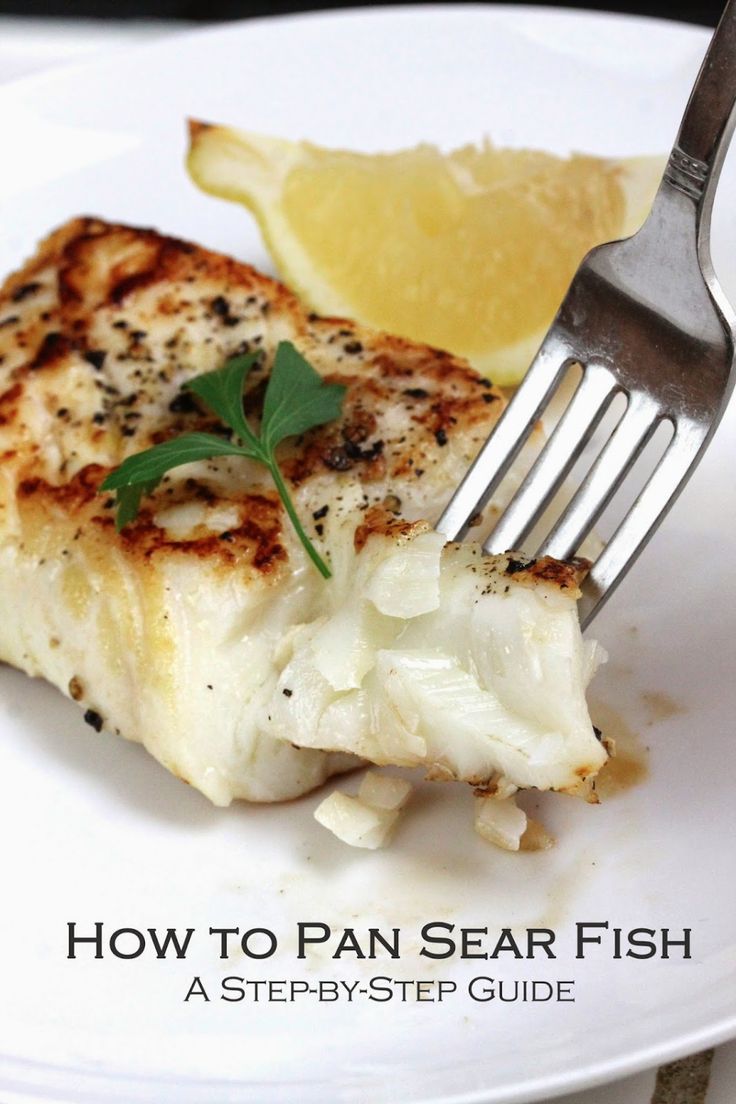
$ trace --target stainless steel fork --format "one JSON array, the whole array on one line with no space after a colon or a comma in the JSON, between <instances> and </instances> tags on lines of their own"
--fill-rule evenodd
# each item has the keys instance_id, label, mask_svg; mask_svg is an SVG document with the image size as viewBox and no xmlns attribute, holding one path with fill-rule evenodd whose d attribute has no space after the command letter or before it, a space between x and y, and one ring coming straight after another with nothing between
<instances>
[{"instance_id":1,"label":"stainless steel fork","mask_svg":"<svg viewBox=\"0 0 736 1104\"><path fill-rule=\"evenodd\" d=\"M437 527L451 539L460 539L491 497L572 364L582 367L580 382L552 434L485 543L489 553L518 549L531 533L596 430L616 394L626 396L626 410L564 510L535 553L563 559L573 557L662 421L670 421L674 433L656 468L596 560L583 585L580 619L585 627L625 575L677 497L702 456L725 409L733 385L736 318L717 281L710 258L710 218L716 185L736 117L736 0L729 0L706 53L649 217L633 237L594 248L583 261L524 380L441 517Z\"/></svg>"}]
</instances>

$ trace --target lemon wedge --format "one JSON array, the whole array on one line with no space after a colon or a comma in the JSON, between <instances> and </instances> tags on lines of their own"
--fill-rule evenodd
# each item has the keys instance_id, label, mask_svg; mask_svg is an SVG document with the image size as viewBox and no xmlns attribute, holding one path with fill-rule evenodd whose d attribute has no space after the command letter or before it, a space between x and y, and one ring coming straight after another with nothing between
<instances>
[{"instance_id":1,"label":"lemon wedge","mask_svg":"<svg viewBox=\"0 0 736 1104\"><path fill-rule=\"evenodd\" d=\"M465 356L479 369L504 386L518 382L529 364L583 255L595 244L633 232L647 214L664 165L663 157L605 159L583 155L561 158L545 152L468 145L445 154L429 143L392 153L371 155L325 148L192 121L188 168L194 182L206 192L245 205L253 212L283 278L317 313L355 318L367 324Z\"/></svg>"}]
</instances>

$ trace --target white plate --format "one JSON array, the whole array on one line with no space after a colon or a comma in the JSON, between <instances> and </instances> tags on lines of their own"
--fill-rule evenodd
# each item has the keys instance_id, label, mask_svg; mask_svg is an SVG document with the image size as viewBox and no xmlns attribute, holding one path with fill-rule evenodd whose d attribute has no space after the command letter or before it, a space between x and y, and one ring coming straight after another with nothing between
<instances>
[{"instance_id":1,"label":"white plate","mask_svg":"<svg viewBox=\"0 0 736 1104\"><path fill-rule=\"evenodd\" d=\"M546 819L560 839L554 852L516 857L495 852L472 835L469 793L426 785L387 853L359 854L338 844L311 819L316 795L282 807L214 809L133 746L93 732L59 693L6 669L0 674L4 793L0 806L4 897L0 951L0 1083L5 1099L106 1102L347 1101L529 1101L623 1075L736 1034L736 851L733 847L736 707L735 454L733 409L700 470L637 569L595 626L613 657L594 690L652 748L648 779L597 809L561 797L544 802ZM3 139L1 269L14 265L52 225L80 211L157 227L268 265L256 232L248 217L195 192L182 171L184 115L231 121L253 129L357 147L386 148L425 139L457 144L490 133L497 141L611 153L653 152L668 146L707 39L703 30L656 22L550 11L437 7L334 14L240 24L177 38L69 72L25 80L0 91ZM217 999L216 981L225 974L274 979L452 979L461 987L472 977L575 979L575 1004L474 1003L460 992L443 1002L227 1003ZM479 926L550 926L558 931L559 959L550 961L433 961L419 957L419 928L430 921ZM66 922L89 927L195 927L186 961L66 959ZM608 921L615 927L692 928L693 960L615 961L606 950L576 962L569 937L576 921ZM402 960L332 960L329 950L297 962L293 934L297 921L402 930ZM281 944L270 961L219 960L208 926L271 927ZM716 219L716 254L727 286L736 291L736 272L724 264L736 245L732 174L724 178ZM192 976L201 974L213 1000L182 1001Z\"/></svg>"}]
</instances>

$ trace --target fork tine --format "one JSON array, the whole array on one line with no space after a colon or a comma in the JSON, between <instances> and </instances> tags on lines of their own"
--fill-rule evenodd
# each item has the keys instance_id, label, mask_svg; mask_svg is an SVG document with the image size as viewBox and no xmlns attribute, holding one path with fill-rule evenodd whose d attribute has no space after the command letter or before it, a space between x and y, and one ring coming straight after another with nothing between
<instances>
[{"instance_id":1,"label":"fork tine","mask_svg":"<svg viewBox=\"0 0 736 1104\"><path fill-rule=\"evenodd\" d=\"M537 555L565 559L575 554L585 536L595 524L659 425L660 417L658 405L642 394L636 394L631 398L627 409L590 469L585 478L538 551Z\"/></svg>"},{"instance_id":2,"label":"fork tine","mask_svg":"<svg viewBox=\"0 0 736 1104\"><path fill-rule=\"evenodd\" d=\"M675 433L662 459L592 568L583 585L583 596L580 603L581 626L585 628L594 615L608 598L631 564L638 556L684 486L713 430L689 421L677 425Z\"/></svg>"},{"instance_id":3,"label":"fork tine","mask_svg":"<svg viewBox=\"0 0 736 1104\"><path fill-rule=\"evenodd\" d=\"M484 544L484 552L502 552L520 547L557 491L594 432L619 388L609 370L597 365L588 365L567 407L540 454Z\"/></svg>"},{"instance_id":4,"label":"fork tine","mask_svg":"<svg viewBox=\"0 0 736 1104\"><path fill-rule=\"evenodd\" d=\"M460 539L466 532L471 518L484 508L526 441L567 367L573 362L568 346L551 332L545 340L521 384L436 524L436 528L450 540ZM494 473L489 481L488 472Z\"/></svg>"}]
</instances>

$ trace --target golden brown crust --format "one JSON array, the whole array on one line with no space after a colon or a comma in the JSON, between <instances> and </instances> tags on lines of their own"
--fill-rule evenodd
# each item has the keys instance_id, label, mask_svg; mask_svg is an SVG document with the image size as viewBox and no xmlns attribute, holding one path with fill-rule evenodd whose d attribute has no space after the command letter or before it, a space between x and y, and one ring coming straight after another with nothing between
<instances>
[{"instance_id":1,"label":"golden brown crust","mask_svg":"<svg viewBox=\"0 0 736 1104\"><path fill-rule=\"evenodd\" d=\"M562 561L546 556L536 560L527 561L510 558L507 573L512 574L518 582L534 585L540 582L550 584L558 589L578 592L581 584L591 567L591 562L580 557L567 561Z\"/></svg>"},{"instance_id":2,"label":"golden brown crust","mask_svg":"<svg viewBox=\"0 0 736 1104\"><path fill-rule=\"evenodd\" d=\"M429 527L423 522L409 522L397 516L381 505L371 507L365 512L363 522L357 526L354 536L354 550L360 553L370 536L385 536L393 540L410 537Z\"/></svg>"},{"instance_id":3,"label":"golden brown crust","mask_svg":"<svg viewBox=\"0 0 736 1104\"><path fill-rule=\"evenodd\" d=\"M250 374L246 396L248 416L258 419L271 358L279 339L291 339L325 377L348 385L342 418L283 444L280 461L294 489L309 488L315 480L348 481L366 489L365 505L382 500L431 499L422 482L450 489L491 428L504 404L500 393L461 360L443 352L363 328L352 322L309 315L292 293L281 284L229 258L148 229L137 229L83 216L50 233L28 264L5 281L0 292L0 450L11 462L21 510L36 496L42 506L62 508L80 524L92 521L127 550L150 556L161 549L246 563L268 574L285 561L281 506L249 471L234 470L232 484L223 488L222 473L228 464L212 464L212 476L193 487L174 480L147 500L137 522L116 539L108 532L111 510L95 499L99 483L124 457L185 430L218 430L217 421L180 388L187 377L218 366L233 353L264 350L263 361ZM153 522L158 509L207 495L236 507L240 520L224 537L204 531L183 542Z\"/></svg>"},{"instance_id":4,"label":"golden brown crust","mask_svg":"<svg viewBox=\"0 0 736 1104\"><path fill-rule=\"evenodd\" d=\"M17 487L17 499L21 508L29 503L47 519L64 515L87 527L87 540L96 537L118 541L123 551L140 559L147 560L162 552L184 552L189 556L206 559L226 566L249 565L267 576L288 558L281 537L281 507L276 494L245 494L231 504L237 509L238 521L219 533L212 533L203 526L194 527L185 539L176 539L154 521L154 511L144 503L136 524L114 534L114 501L112 496L99 494L99 486L108 471L96 465L88 465L63 485L53 485L37 477L22 480ZM170 504L191 500L212 501L211 489L188 480Z\"/></svg>"}]
</instances>

